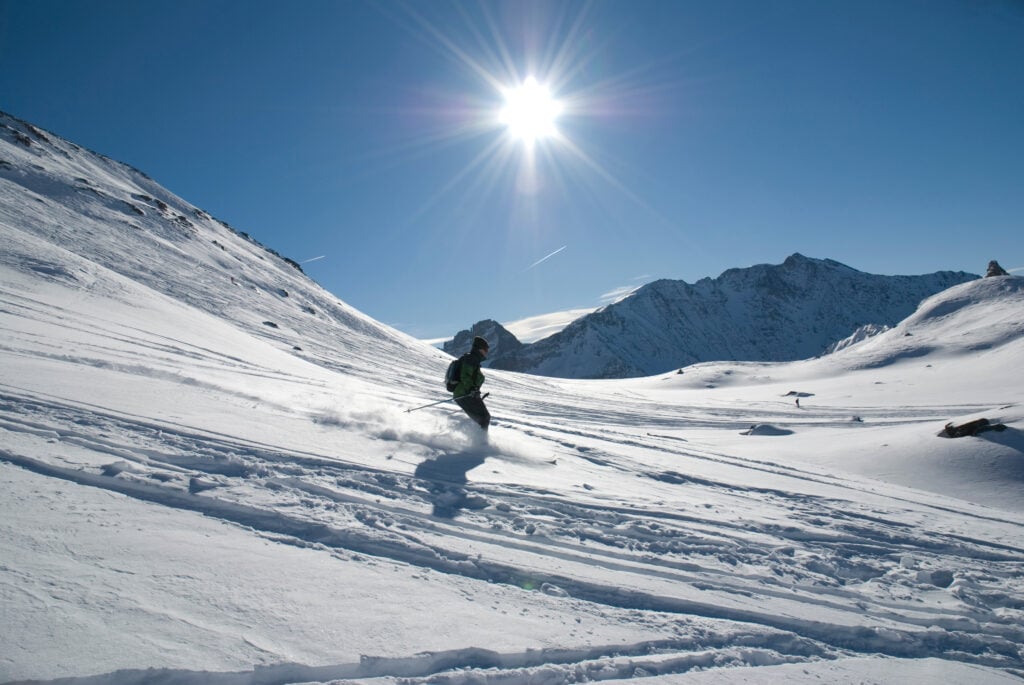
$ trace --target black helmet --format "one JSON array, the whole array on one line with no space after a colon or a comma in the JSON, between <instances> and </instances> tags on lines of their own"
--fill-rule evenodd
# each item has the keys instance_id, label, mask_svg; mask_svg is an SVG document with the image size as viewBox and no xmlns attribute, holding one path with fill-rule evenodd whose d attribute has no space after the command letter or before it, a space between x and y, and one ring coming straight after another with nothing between
<instances>
[{"instance_id":1,"label":"black helmet","mask_svg":"<svg viewBox=\"0 0 1024 685\"><path fill-rule=\"evenodd\" d=\"M473 338L472 348L472 352L480 349L489 350L489 345L487 341L483 337L477 336Z\"/></svg>"}]
</instances>

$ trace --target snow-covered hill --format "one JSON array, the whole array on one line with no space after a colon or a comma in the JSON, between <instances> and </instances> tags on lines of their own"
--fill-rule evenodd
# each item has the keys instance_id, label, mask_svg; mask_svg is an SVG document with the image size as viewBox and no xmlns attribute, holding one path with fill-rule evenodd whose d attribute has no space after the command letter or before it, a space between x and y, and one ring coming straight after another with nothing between
<instances>
[{"instance_id":1,"label":"snow-covered hill","mask_svg":"<svg viewBox=\"0 0 1024 685\"><path fill-rule=\"evenodd\" d=\"M93 153L0 112L0 177L4 184L4 218L12 230L6 242L15 269L81 287L89 287L96 278L89 268L99 267L110 280L126 284L116 288L145 288L229 322L258 338L291 350L297 356L330 365L337 344L349 344L360 365L387 374L396 355L414 354L409 366L416 368L433 356L423 354L422 347L348 306L307 279L298 264L271 251L207 213L172 194L138 170Z\"/></svg>"},{"instance_id":2,"label":"snow-covered hill","mask_svg":"<svg viewBox=\"0 0 1024 685\"><path fill-rule=\"evenodd\" d=\"M680 280L662 280L650 283L623 300L577 320L546 339L491 359L494 368L568 378L620 378L650 375L704 361L788 361L814 357L863 326L891 326L908 316L922 299L957 284L978 278L972 274L948 271L919 276L882 276L863 273L831 260L811 259L795 253L780 265L759 265L743 269L730 269L716 279L705 278L692 285Z\"/></svg>"},{"instance_id":3,"label":"snow-covered hill","mask_svg":"<svg viewBox=\"0 0 1024 685\"><path fill-rule=\"evenodd\" d=\"M5 116L0 140L0 681L73 679L91 684L360 682L379 683L564 683L629 680L639 683L1017 682L1024 671L1024 410L1023 280L1011 276L973 281L936 295L897 327L827 357L789 363L710 363L634 380L571 381L488 371L494 425L487 441L450 405L404 411L440 398L446 355L368 318L326 293L290 264L169 193L144 175ZM958 440L938 437L945 423L982 417L1008 428Z\"/></svg>"}]
</instances>

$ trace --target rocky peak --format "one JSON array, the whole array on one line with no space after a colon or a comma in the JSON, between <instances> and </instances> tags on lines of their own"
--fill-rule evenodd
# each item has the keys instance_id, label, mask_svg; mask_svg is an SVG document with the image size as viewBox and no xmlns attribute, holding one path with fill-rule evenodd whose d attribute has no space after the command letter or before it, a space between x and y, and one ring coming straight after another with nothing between
<instances>
[{"instance_id":1,"label":"rocky peak","mask_svg":"<svg viewBox=\"0 0 1024 685\"><path fill-rule=\"evenodd\" d=\"M442 346L444 351L454 356L460 356L470 350L473 338L477 336L485 338L489 344L488 360L492 362L502 356L518 351L524 345L516 337L495 320L487 319L475 323L470 329L460 331L452 340L445 342Z\"/></svg>"},{"instance_id":2,"label":"rocky peak","mask_svg":"<svg viewBox=\"0 0 1024 685\"><path fill-rule=\"evenodd\" d=\"M1005 276L1011 275L1007 271L1002 268L996 260L991 260L988 265L987 271L985 275L986 278L990 277Z\"/></svg>"}]
</instances>

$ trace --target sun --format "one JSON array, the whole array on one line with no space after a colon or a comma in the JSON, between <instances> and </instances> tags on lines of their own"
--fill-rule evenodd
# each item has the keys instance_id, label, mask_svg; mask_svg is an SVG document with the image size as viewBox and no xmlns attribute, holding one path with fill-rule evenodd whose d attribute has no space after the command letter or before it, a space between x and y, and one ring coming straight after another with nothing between
<instances>
[{"instance_id":1,"label":"sun","mask_svg":"<svg viewBox=\"0 0 1024 685\"><path fill-rule=\"evenodd\" d=\"M459 22L437 8L448 7L441 3L400 3L399 20L407 21L416 36L442 54L461 71L457 93L444 88L423 90L409 111L416 116L431 115L430 128L421 136L415 136L407 143L415 155L456 146L470 154L463 166L415 212L417 217L435 208L443 198L458 196L461 206L478 206L499 191L514 199L517 211L531 212L528 220L539 225L538 209L552 197L547 188L576 186L604 200L601 190L609 187L667 225L673 223L659 215L591 152L600 148L599 128L586 124L646 114L646 103L658 103L657 96L675 87L659 80L661 61L622 73L609 73L600 42L592 39L598 32L592 3L585 3L579 12L528 13L530 22L508 24L493 12L491 3L460 3ZM481 87L481 92L471 93L462 86L471 82ZM479 149L461 145L469 141L486 143ZM557 8L565 3L540 3L539 8Z\"/></svg>"},{"instance_id":2,"label":"sun","mask_svg":"<svg viewBox=\"0 0 1024 685\"><path fill-rule=\"evenodd\" d=\"M514 140L530 145L539 140L553 137L557 135L556 121L563 111L563 105L553 97L548 87L538 82L536 78L530 76L519 86L504 90L505 104L499 115L499 121L506 126L508 135Z\"/></svg>"}]
</instances>

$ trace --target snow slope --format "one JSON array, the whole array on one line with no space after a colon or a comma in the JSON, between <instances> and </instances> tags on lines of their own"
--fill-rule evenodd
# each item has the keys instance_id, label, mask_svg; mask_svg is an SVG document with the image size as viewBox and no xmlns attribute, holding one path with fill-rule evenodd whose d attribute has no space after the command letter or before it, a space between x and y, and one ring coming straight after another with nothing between
<instances>
[{"instance_id":1,"label":"snow slope","mask_svg":"<svg viewBox=\"0 0 1024 685\"><path fill-rule=\"evenodd\" d=\"M712 363L661 376L622 381L568 381L488 371L489 404L497 422L486 441L449 405L404 411L443 397L444 353L375 322L326 293L293 266L130 169L6 116L0 134L0 595L0 682L77 678L76 683L559 683L631 679L641 683L902 682L1016 683L1024 672L1024 438L1023 278L977 280L936 295L896 328L824 358L780 364ZM944 424L981 416L1004 423L1008 430L953 440L937 437Z\"/></svg>"}]
</instances>

